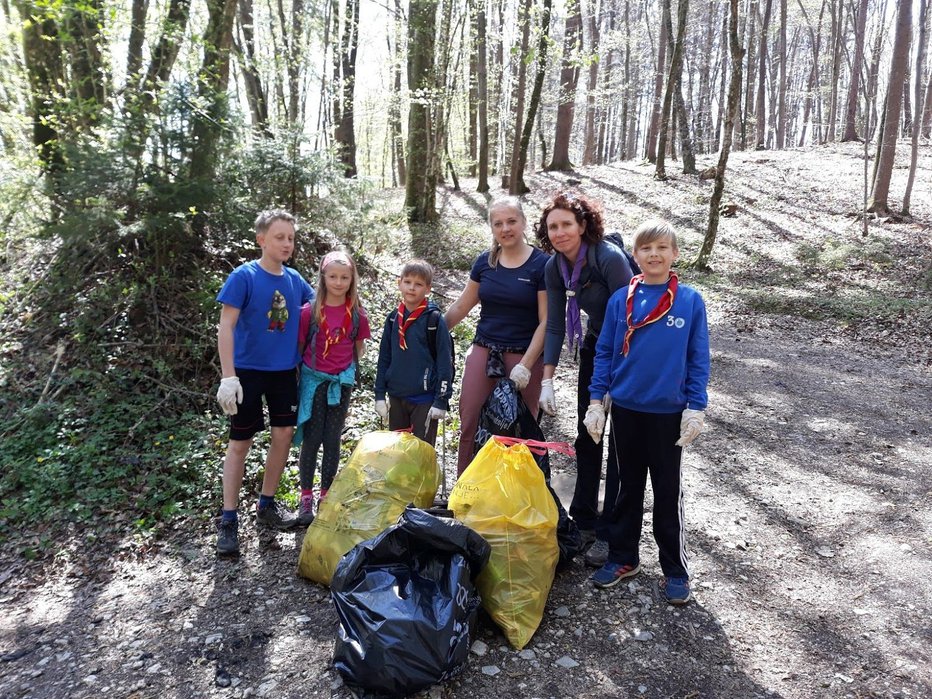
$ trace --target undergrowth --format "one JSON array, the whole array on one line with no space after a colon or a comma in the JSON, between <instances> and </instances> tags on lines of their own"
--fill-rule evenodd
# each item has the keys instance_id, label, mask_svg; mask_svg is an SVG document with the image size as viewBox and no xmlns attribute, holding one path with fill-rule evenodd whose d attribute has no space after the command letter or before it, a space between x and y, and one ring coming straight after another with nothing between
<instances>
[{"instance_id":1,"label":"undergrowth","mask_svg":"<svg viewBox=\"0 0 932 699\"><path fill-rule=\"evenodd\" d=\"M329 250L337 230L350 239L363 235L369 188L365 183L344 181L326 153L289 158L287 145L268 139L227 152L221 172L210 182L180 181L169 172L147 171L140 178L123 161L118 143L89 143L68 155L72 168L54 198L33 197L28 212L8 208L24 201L25 178L11 175L0 181L0 216L8 225L0 234L5 255L0 264L0 406L0 544L11 543L26 558L46 556L49 544L69 523L92 528L123 521L131 532L147 532L179 516L208 515L220 500L219 466L226 446L226 423L212 400L220 370L216 356L217 291L233 266L258 256L251 224L259 210L279 205L297 211L305 227L298 233L303 245L295 263L310 281L319 246ZM260 473L264 452L260 439L247 464L247 484ZM29 222L28 234L17 227Z\"/></svg>"}]
</instances>

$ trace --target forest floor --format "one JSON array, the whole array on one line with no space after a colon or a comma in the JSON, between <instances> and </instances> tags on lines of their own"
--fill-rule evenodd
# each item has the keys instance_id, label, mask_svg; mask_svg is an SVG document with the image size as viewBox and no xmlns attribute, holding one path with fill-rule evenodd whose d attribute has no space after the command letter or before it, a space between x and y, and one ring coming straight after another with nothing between
<instances>
[{"instance_id":1,"label":"forest floor","mask_svg":"<svg viewBox=\"0 0 932 699\"><path fill-rule=\"evenodd\" d=\"M863 159L853 143L801 151L736 153L732 156L725 199L738 205L736 217L722 219L711 275L683 269L682 280L701 289L708 303L713 354L707 431L684 453L687 525L695 597L686 607L670 608L658 594L660 572L646 512L640 576L609 591L594 590L581 561L556 578L541 625L524 652L516 652L489 624L480 629L470 664L461 676L420 695L426 697L679 697L932 697L932 411L932 229L932 150L924 149L913 196L914 222L872 222L866 238L853 214L859 208ZM67 544L54 566L31 566L3 551L0 564L0 695L7 697L350 697L331 664L337 619L327 590L294 574L303 533L260 533L246 516L239 561L218 560L214 554L215 533L207 520L186 523L150 546L138 546L130 536L117 549ZM581 190L603 200L609 225L629 234L642 219L660 214L679 228L684 261L694 256L702 239L711 185L683 176L658 184L647 164L626 163L531 178L528 211L572 176ZM446 190L440 201L450 237L432 242L441 251L479 250L486 242L482 196ZM565 357L557 373L560 414L543 422L550 439L573 441L573 361ZM440 298L453 299L466 278L464 271L444 270L436 284ZM566 492L575 472L571 459L553 456L554 479ZM897 168L891 192L902 193L906 170ZM393 255L408 256L408 246L401 243Z\"/></svg>"}]
</instances>

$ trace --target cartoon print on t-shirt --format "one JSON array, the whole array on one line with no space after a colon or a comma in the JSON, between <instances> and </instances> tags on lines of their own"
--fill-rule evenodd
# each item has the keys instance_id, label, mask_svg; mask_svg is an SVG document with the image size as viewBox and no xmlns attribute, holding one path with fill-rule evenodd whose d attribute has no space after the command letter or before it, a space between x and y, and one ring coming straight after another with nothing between
<instances>
[{"instance_id":1,"label":"cartoon print on t-shirt","mask_svg":"<svg viewBox=\"0 0 932 699\"><path fill-rule=\"evenodd\" d=\"M272 331L277 330L284 333L286 323L289 317L289 314L285 297L276 289L273 297L271 309L267 314L270 320L268 331Z\"/></svg>"}]
</instances>

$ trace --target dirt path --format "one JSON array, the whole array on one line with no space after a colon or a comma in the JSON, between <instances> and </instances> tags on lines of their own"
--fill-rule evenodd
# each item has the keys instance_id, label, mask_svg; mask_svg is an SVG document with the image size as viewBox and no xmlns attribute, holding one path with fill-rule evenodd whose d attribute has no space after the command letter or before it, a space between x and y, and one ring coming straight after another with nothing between
<instances>
[{"instance_id":1,"label":"dirt path","mask_svg":"<svg viewBox=\"0 0 932 699\"><path fill-rule=\"evenodd\" d=\"M899 697L932 697L932 503L929 474L932 469L932 376L924 359L929 330L912 346L884 344L838 324L750 311L737 272L707 286L714 349L708 430L685 455L686 508L695 601L677 610L663 603L656 587L660 572L646 514L640 577L611 591L595 591L586 579L590 571L579 563L556 579L541 627L525 651L517 654L494 629L485 626L466 674L423 695L435 697ZM23 576L20 564L0 566L0 695L7 697L350 697L330 665L337 618L325 590L294 575L301 534L269 535L247 523L241 537L246 547L239 562L217 561L213 554L214 536L208 525L170 537L163 547L149 551L131 546L90 558L78 547L61 552L59 572L40 582ZM724 231L725 260L771 241L755 271L755 289L765 288L761 278L788 263L780 216L772 211L745 218L748 229ZM552 438L572 440L573 416L566 412L544 423ZM557 372L561 405L574 404L568 363ZM665 209L676 213L694 193L685 182ZM572 479L572 463L557 455L552 461L557 479ZM851 224L830 220L843 233ZM625 218L648 211L628 208ZM877 278L880 288L896 282Z\"/></svg>"}]
</instances>

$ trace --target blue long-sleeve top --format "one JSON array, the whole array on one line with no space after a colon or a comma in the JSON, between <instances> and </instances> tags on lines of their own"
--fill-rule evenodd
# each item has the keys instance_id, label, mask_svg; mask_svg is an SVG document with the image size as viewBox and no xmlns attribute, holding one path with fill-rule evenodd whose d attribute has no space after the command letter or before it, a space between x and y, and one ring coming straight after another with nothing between
<instances>
[{"instance_id":1,"label":"blue long-sleeve top","mask_svg":"<svg viewBox=\"0 0 932 699\"><path fill-rule=\"evenodd\" d=\"M586 257L586 262L581 269L576 296L578 305L588 316L587 334L598 335L602 326L607 302L617 289L627 287L632 275L627 259L619 248L604 240L589 248ZM560 273L558 258L562 253L556 253L548 260L545 270L548 309L544 349L544 364L557 366L562 345L565 340L566 288ZM573 266L564 257L569 271Z\"/></svg>"},{"instance_id":2,"label":"blue long-sleeve top","mask_svg":"<svg viewBox=\"0 0 932 699\"><path fill-rule=\"evenodd\" d=\"M636 329L631 337L628 356L622 354L623 341L628 325L626 319L627 287L618 290L609 301L596 347L593 377L589 388L591 400L601 400L608 391L614 405L645 413L675 413L687 408L703 411L707 405L707 387L710 371L709 337L705 305L701 295L690 287L679 284L671 311L655 322ZM632 310L632 323L638 323L654 309L667 288L667 284L642 284L637 287Z\"/></svg>"},{"instance_id":3,"label":"blue long-sleeve top","mask_svg":"<svg viewBox=\"0 0 932 699\"><path fill-rule=\"evenodd\" d=\"M436 340L436 362L432 354L427 333L428 319L434 309L440 309L430 300L426 309L405 331L407 349L401 349L397 321L397 311L391 311L386 318L380 342L375 387L375 400L384 400L386 394L408 399L416 403L430 402L434 407L449 411L449 400L451 396L453 371L451 346L452 340L443 315L439 313ZM410 314L406 311L405 318Z\"/></svg>"}]
</instances>

